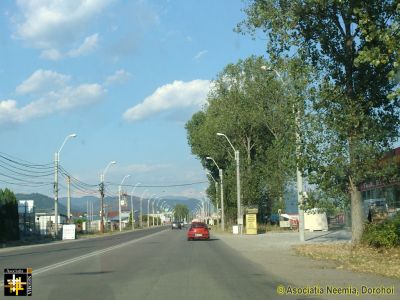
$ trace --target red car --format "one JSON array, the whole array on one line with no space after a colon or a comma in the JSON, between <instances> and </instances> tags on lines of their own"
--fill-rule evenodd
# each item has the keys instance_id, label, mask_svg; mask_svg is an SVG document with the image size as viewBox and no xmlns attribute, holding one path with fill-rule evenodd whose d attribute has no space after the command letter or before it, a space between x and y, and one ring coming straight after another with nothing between
<instances>
[{"instance_id":1,"label":"red car","mask_svg":"<svg viewBox=\"0 0 400 300\"><path fill-rule=\"evenodd\" d=\"M210 237L209 230L206 224L205 223L195 222L196 223L192 223L191 226L187 232L187 238L190 242L190 240L201 239L209 240Z\"/></svg>"}]
</instances>

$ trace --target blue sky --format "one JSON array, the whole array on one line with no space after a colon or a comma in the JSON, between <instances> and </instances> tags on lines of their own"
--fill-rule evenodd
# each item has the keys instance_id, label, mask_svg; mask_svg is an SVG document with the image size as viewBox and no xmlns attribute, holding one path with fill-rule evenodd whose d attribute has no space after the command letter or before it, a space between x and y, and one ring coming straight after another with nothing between
<instances>
[{"instance_id":1,"label":"blue sky","mask_svg":"<svg viewBox=\"0 0 400 300\"><path fill-rule=\"evenodd\" d=\"M126 184L169 185L208 181L200 163L191 153L183 124L204 104L211 80L228 64L251 55L265 55L265 40L237 34L233 30L237 23L246 18L241 10L245 4L240 0L176 0L172 1L70 0L5 0L0 3L0 151L34 163L51 163L55 154L68 134L77 133L77 138L68 140L60 155L61 165L76 178L90 184L98 184L100 173L111 160L117 161L106 174L106 181L119 183L126 174L132 175L126 180ZM174 188L150 188L148 194L159 193L163 190L169 195L201 196L207 184L200 184ZM17 192L40 192L52 196L52 186L29 188L14 185L8 186ZM140 195L144 189L139 186L135 193ZM62 186L59 197L65 196L65 190ZM117 187L111 187L110 192L115 192ZM7 186L0 182L0 188Z\"/></svg>"}]
</instances>

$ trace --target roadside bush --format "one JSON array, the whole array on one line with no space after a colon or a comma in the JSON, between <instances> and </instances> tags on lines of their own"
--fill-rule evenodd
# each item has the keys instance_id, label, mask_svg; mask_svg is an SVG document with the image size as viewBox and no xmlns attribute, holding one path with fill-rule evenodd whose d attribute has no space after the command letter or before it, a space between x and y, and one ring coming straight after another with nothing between
<instances>
[{"instance_id":1,"label":"roadside bush","mask_svg":"<svg viewBox=\"0 0 400 300\"><path fill-rule=\"evenodd\" d=\"M362 240L365 243L371 246L378 248L382 247L389 248L393 247L400 246L400 215L399 213L391 219L389 219L382 223L372 223L366 224L363 235Z\"/></svg>"}]
</instances>

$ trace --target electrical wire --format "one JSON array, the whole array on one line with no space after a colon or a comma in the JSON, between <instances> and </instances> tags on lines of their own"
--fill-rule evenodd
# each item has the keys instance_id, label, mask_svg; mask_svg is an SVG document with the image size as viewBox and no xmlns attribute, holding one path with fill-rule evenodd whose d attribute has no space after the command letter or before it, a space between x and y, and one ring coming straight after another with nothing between
<instances>
[{"instance_id":1,"label":"electrical wire","mask_svg":"<svg viewBox=\"0 0 400 300\"><path fill-rule=\"evenodd\" d=\"M54 171L52 172L46 171L46 173L44 172L34 172L28 171L32 173L23 173L16 171L0 163L0 169L4 169L15 174L20 175L26 177L33 177L37 178L42 177L46 177L54 175ZM19 168L15 168L14 166L14 169L15 169L23 171L27 171Z\"/></svg>"},{"instance_id":2,"label":"electrical wire","mask_svg":"<svg viewBox=\"0 0 400 300\"><path fill-rule=\"evenodd\" d=\"M19 183L13 182L12 182L0 179L0 182L7 184L20 186L33 187L40 187L47 186L51 184L51 185L54 183L25 183L17 182Z\"/></svg>"},{"instance_id":3,"label":"electrical wire","mask_svg":"<svg viewBox=\"0 0 400 300\"><path fill-rule=\"evenodd\" d=\"M177 187L194 185L208 183L208 181L201 181L197 182L187 183L180 184L162 185L140 185L141 188L160 188L165 187L163 188L172 187ZM123 187L134 187L135 185L124 184ZM118 184L110 182L109 185L114 186L118 186L121 184Z\"/></svg>"},{"instance_id":4,"label":"electrical wire","mask_svg":"<svg viewBox=\"0 0 400 300\"><path fill-rule=\"evenodd\" d=\"M86 183L82 181L81 181L73 176L60 165L59 168L61 174L66 176L70 178L74 181L78 183L83 186L92 187L90 188L97 187L98 187L98 184L92 184Z\"/></svg>"},{"instance_id":5,"label":"electrical wire","mask_svg":"<svg viewBox=\"0 0 400 300\"><path fill-rule=\"evenodd\" d=\"M34 164L30 162L12 156L3 152L0 152L0 158L4 159L15 164L26 167L30 168L43 169L49 169L53 168L53 163L41 164Z\"/></svg>"},{"instance_id":6,"label":"electrical wire","mask_svg":"<svg viewBox=\"0 0 400 300\"><path fill-rule=\"evenodd\" d=\"M46 177L54 176L54 167L53 163L41 164L35 164L12 156L3 152L0 152L0 170L5 170L8 174L0 172L0 181L7 184L36 187L40 187L48 185L54 186L54 181L47 177L48 181L46 181ZM66 179L69 178L71 186L82 193L91 194L97 194L98 192L99 184L91 184L81 181L70 174L65 168L60 165L58 165L59 174ZM200 181L196 182L179 184L156 185L148 184L139 186L145 188L158 188L179 187L195 185L207 183L207 181ZM115 197L118 193L105 188L104 191L107 196ZM120 186L119 184L111 182L107 182L105 186L109 186L113 187ZM134 185L125 184L124 187L134 187ZM59 183L59 186L66 188L66 187ZM5 177L6 179L1 178L1 177Z\"/></svg>"}]
</instances>

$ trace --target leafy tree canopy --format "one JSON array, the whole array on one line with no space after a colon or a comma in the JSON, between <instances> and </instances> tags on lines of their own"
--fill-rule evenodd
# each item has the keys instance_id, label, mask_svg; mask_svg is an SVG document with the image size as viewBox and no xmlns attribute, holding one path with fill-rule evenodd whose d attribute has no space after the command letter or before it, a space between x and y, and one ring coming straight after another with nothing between
<instances>
[{"instance_id":1,"label":"leafy tree canopy","mask_svg":"<svg viewBox=\"0 0 400 300\"><path fill-rule=\"evenodd\" d=\"M192 119L187 122L188 142L192 149L192 153L199 157L204 167L212 172L213 177L218 179L218 170L214 163L206 158L211 156L224 171L224 190L227 201L226 209L234 215L236 204L236 179L234 153L226 139L216 134L219 132L224 133L240 153L241 169L242 205L259 204L267 198L272 199L282 197L285 184L293 178L295 169L295 132L293 108L298 98L304 97L304 87L308 84L305 80L301 61L294 59L279 62L272 66L269 62L260 57L253 57L231 64L227 65L214 81L208 99L208 103L203 110L193 115ZM211 180L208 194L215 201L215 189ZM298 94L292 91L298 90Z\"/></svg>"},{"instance_id":2,"label":"leafy tree canopy","mask_svg":"<svg viewBox=\"0 0 400 300\"><path fill-rule=\"evenodd\" d=\"M269 38L267 49L272 60L277 60L295 53L318 71L319 76L314 84L316 94L305 103L305 116L302 124L303 168L310 181L317 183L324 189L332 188L347 193L351 197L353 228L353 241L359 241L362 233L362 208L361 197L358 186L363 182L380 176L384 173L377 165L377 161L399 136L400 117L399 82L399 48L400 32L399 27L400 3L395 0L373 0L369 1L347 0L322 1L318 0L252 0L246 9L247 19L238 25L237 31L254 33L258 30L263 30Z\"/></svg>"}]
</instances>

